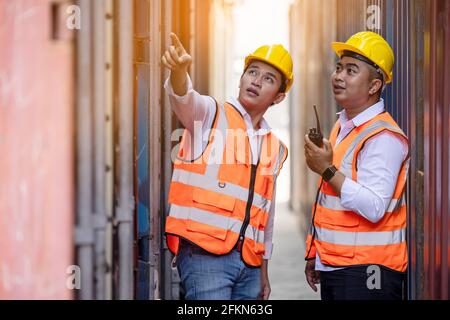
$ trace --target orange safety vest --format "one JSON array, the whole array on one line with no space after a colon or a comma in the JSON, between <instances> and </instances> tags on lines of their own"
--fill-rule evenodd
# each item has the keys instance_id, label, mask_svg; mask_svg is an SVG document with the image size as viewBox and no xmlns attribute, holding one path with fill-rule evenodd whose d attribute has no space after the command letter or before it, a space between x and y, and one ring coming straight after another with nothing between
<instances>
[{"instance_id":1,"label":"orange safety vest","mask_svg":"<svg viewBox=\"0 0 450 320\"><path fill-rule=\"evenodd\" d=\"M306 260L314 259L317 252L323 264L336 267L377 264L382 265L397 271L405 272L407 266L406 219L407 212L405 197L405 188L409 165L409 154L407 159L403 162L392 198L382 219L376 223L371 222L360 215L343 207L337 194L328 183L323 182L318 195L315 215L313 210L313 219L306 243ZM334 148L340 128L339 120L337 121L330 135L330 141L333 147L333 164L347 177L357 182L358 167L357 158L366 141L383 131L388 130L402 137L408 142L407 137L397 124L387 112L383 112L369 121L354 129Z\"/></svg>"},{"instance_id":2,"label":"orange safety vest","mask_svg":"<svg viewBox=\"0 0 450 320\"><path fill-rule=\"evenodd\" d=\"M172 253L178 254L180 236L213 254L220 255L227 254L237 246L243 260L248 266L261 267L264 251L264 232L273 198L274 183L287 157L287 147L272 133L263 136L258 164L252 164L250 146L245 123L241 114L232 104L216 105L216 113L208 143L201 157L192 161L184 161L185 156L184 145L190 134L185 130L175 164L168 197L170 209L165 228L168 246Z\"/></svg>"}]
</instances>

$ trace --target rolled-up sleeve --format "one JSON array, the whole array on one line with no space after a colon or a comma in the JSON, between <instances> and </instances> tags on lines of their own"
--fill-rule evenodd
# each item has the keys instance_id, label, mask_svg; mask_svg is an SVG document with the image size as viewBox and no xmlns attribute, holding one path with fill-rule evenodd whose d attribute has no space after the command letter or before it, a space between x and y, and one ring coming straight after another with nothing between
<instances>
[{"instance_id":1,"label":"rolled-up sleeve","mask_svg":"<svg viewBox=\"0 0 450 320\"><path fill-rule=\"evenodd\" d=\"M349 210L356 212L371 222L375 223L383 217L385 209L383 198L375 192L370 189L370 187L364 186L348 178L346 178L341 190L341 202L342 206Z\"/></svg>"},{"instance_id":2,"label":"rolled-up sleeve","mask_svg":"<svg viewBox=\"0 0 450 320\"><path fill-rule=\"evenodd\" d=\"M183 96L176 95L170 82L170 76L165 82L164 87L167 94L168 94L171 107L177 117L185 128L193 132L194 124L195 121L200 121L203 127L210 128L215 112L215 100L211 97L202 95L193 89L192 82L188 74L186 86L187 86L187 93Z\"/></svg>"},{"instance_id":3,"label":"rolled-up sleeve","mask_svg":"<svg viewBox=\"0 0 450 320\"><path fill-rule=\"evenodd\" d=\"M211 127L214 120L216 109L216 102L212 97L201 95L193 89L192 82L188 74L186 85L187 87L186 95L181 96L176 95L170 82L170 76L165 82L164 86L165 90L168 95L171 108L186 130L187 129L190 133L191 139L186 139L184 146L183 146L186 159L192 160L198 158L207 145L209 137L208 131Z\"/></svg>"}]
</instances>

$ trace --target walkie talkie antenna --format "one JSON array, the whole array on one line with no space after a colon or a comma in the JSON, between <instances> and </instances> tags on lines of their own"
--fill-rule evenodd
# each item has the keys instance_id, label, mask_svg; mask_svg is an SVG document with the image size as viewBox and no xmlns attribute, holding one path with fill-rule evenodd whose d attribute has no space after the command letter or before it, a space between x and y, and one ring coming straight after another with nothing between
<instances>
[{"instance_id":1,"label":"walkie talkie antenna","mask_svg":"<svg viewBox=\"0 0 450 320\"><path fill-rule=\"evenodd\" d=\"M319 119L316 107L316 105L314 105L313 104L315 113L317 125L317 133L321 133L321 131Z\"/></svg>"},{"instance_id":2,"label":"walkie talkie antenna","mask_svg":"<svg viewBox=\"0 0 450 320\"><path fill-rule=\"evenodd\" d=\"M317 127L318 128L311 128L310 127L308 136L309 138L314 144L320 148L323 146L323 138L320 127L320 124L317 111L316 105L313 105L316 117Z\"/></svg>"}]
</instances>

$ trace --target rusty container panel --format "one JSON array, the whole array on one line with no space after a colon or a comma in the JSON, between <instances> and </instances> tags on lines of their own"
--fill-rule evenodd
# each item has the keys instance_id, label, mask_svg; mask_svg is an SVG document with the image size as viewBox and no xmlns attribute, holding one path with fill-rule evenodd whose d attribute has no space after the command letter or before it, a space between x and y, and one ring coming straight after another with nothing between
<instances>
[{"instance_id":1,"label":"rusty container panel","mask_svg":"<svg viewBox=\"0 0 450 320\"><path fill-rule=\"evenodd\" d=\"M408 207L408 229L407 236L409 255L409 260L407 293L409 299L422 299L424 274L423 263L424 241L423 223L424 197L424 150L423 125L424 121L423 98L424 67L423 62L423 36L422 32L424 24L424 1L413 1L406 4L408 10L404 10L400 14L400 20L408 20L407 27L408 42L406 46L405 50L410 50L406 60L399 60L398 63L401 67L407 63L410 64L408 68L403 67L404 70L408 70L408 79L409 89L401 96L404 96L403 100L408 102L405 109L405 113L408 113L408 117L395 115L396 118L408 119L406 124L401 124L408 135L410 143L411 157L408 188L407 201L410 205ZM410 15L408 19L401 19L402 14ZM396 104L392 103L391 107L394 108ZM393 109L391 112L396 113Z\"/></svg>"},{"instance_id":2,"label":"rusty container panel","mask_svg":"<svg viewBox=\"0 0 450 320\"><path fill-rule=\"evenodd\" d=\"M449 230L449 218L450 214L449 197L450 172L449 131L450 117L449 113L450 105L449 87L450 75L450 2L442 0L427 1L424 35L424 153L424 242L423 263L424 273L422 298L431 299L448 299L450 294L449 279L449 251L450 247Z\"/></svg>"},{"instance_id":3,"label":"rusty container panel","mask_svg":"<svg viewBox=\"0 0 450 320\"><path fill-rule=\"evenodd\" d=\"M386 0L385 5L385 25L384 34L393 47L396 57L393 85L388 88L385 96L387 108L410 138L411 162L408 191L409 214L408 229L409 255L410 259L408 275L408 298L413 299L448 299L449 295L449 195L449 147L448 143L450 118L449 114L450 104L448 92L449 70L450 66L449 53L449 37L450 7L448 1L426 1Z\"/></svg>"},{"instance_id":4,"label":"rusty container panel","mask_svg":"<svg viewBox=\"0 0 450 320\"><path fill-rule=\"evenodd\" d=\"M136 0L134 3L134 53L135 95L134 99L135 107L134 133L135 137L134 154L134 169L135 187L138 191L136 211L136 223L137 239L136 243L138 252L137 259L137 271L135 295L136 299L147 300L150 298L149 283L150 273L150 266L156 263L152 260L150 263L150 250L150 240L149 191L149 133L149 94L154 90L149 90L150 84L149 48L151 48L150 43L150 5L149 1L143 0Z\"/></svg>"},{"instance_id":5,"label":"rusty container panel","mask_svg":"<svg viewBox=\"0 0 450 320\"><path fill-rule=\"evenodd\" d=\"M356 0L337 0L337 20L336 27L337 33L336 37L337 41L345 41L352 35L357 32L366 30L365 22L366 12L366 1Z\"/></svg>"},{"instance_id":6,"label":"rusty container panel","mask_svg":"<svg viewBox=\"0 0 450 320\"><path fill-rule=\"evenodd\" d=\"M55 19L52 1L34 1L16 0L12 1L0 1L0 152L0 299L70 299L73 293L65 286L69 275L65 272L73 262L72 226L73 222L73 100L73 42L69 39L60 40L54 31L60 19Z\"/></svg>"},{"instance_id":7,"label":"rusty container panel","mask_svg":"<svg viewBox=\"0 0 450 320\"><path fill-rule=\"evenodd\" d=\"M414 10L417 2L401 0L397 1L388 0L383 2L383 24L381 32L393 48L395 56L392 84L388 86L383 94L387 111L391 114L409 138L411 154L410 170L407 195L408 209L408 239L409 261L407 291L408 298L412 299L421 291L420 286L423 270L420 257L423 251L423 232L421 232L423 225L423 132L423 107L420 101L422 90L423 69L421 65L421 53L423 49L417 32L423 25L423 21L415 15Z\"/></svg>"}]
</instances>

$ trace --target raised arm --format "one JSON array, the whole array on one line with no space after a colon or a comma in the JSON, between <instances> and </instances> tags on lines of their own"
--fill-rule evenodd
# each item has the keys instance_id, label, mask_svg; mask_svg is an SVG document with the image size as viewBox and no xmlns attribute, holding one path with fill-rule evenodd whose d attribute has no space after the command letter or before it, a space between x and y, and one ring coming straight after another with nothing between
<instances>
[{"instance_id":1,"label":"raised arm","mask_svg":"<svg viewBox=\"0 0 450 320\"><path fill-rule=\"evenodd\" d=\"M162 62L165 67L171 70L170 77L170 81L173 88L175 94L179 96L184 96L188 90L186 85L188 74L187 72L189 67L192 62L192 58L187 52L178 38L173 32L170 35L172 42L172 44L162 57Z\"/></svg>"}]
</instances>

